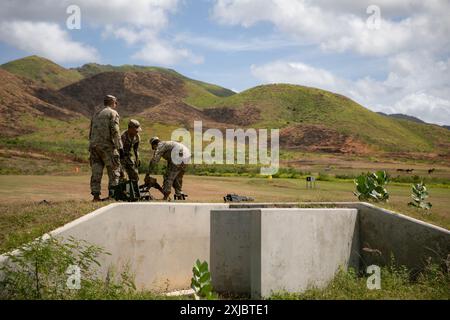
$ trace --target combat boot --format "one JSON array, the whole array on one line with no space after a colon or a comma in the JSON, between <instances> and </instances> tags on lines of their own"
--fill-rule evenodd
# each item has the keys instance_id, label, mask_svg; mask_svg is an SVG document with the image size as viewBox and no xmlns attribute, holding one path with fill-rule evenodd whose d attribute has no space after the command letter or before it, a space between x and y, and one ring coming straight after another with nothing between
<instances>
[{"instance_id":1,"label":"combat boot","mask_svg":"<svg viewBox=\"0 0 450 320\"><path fill-rule=\"evenodd\" d=\"M179 192L174 195L174 200L178 200L185 201L188 196L188 195L185 194L181 192Z\"/></svg>"},{"instance_id":2,"label":"combat boot","mask_svg":"<svg viewBox=\"0 0 450 320\"><path fill-rule=\"evenodd\" d=\"M108 200L111 200L116 199L116 187L112 188L109 189Z\"/></svg>"},{"instance_id":3,"label":"combat boot","mask_svg":"<svg viewBox=\"0 0 450 320\"><path fill-rule=\"evenodd\" d=\"M164 196L163 200L166 201L171 201L171 200L170 196L171 192L164 192L164 194L163 192Z\"/></svg>"}]
</instances>

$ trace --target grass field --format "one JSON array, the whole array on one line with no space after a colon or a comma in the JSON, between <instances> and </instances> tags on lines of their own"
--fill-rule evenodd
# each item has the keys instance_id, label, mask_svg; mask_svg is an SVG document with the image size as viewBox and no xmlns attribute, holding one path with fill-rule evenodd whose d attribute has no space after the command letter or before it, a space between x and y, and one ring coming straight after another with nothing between
<instances>
[{"instance_id":1,"label":"grass field","mask_svg":"<svg viewBox=\"0 0 450 320\"><path fill-rule=\"evenodd\" d=\"M71 221L108 203L94 204L90 202L89 175L69 176L16 176L0 175L0 250L10 249L39 235ZM223 202L223 196L230 192L254 197L256 202L298 202L357 201L353 194L354 186L353 181L318 181L314 190L307 189L303 179L279 179L232 177L221 177L191 176L187 175L184 180L184 190L189 196L189 202ZM450 189L446 186L430 186L430 199L434 208L429 212L424 212L411 208L407 204L410 200L410 184L394 183L388 186L391 196L390 201L380 206L450 229ZM103 179L103 190L107 189L107 177ZM158 192L152 191L157 199L162 197ZM38 204L45 199L49 204ZM158 180L162 183L162 178L158 176Z\"/></svg>"},{"instance_id":2,"label":"grass field","mask_svg":"<svg viewBox=\"0 0 450 320\"><path fill-rule=\"evenodd\" d=\"M381 290L367 290L367 277L350 270L346 272L342 270L338 272L333 280L324 288L311 288L302 293L288 293L286 292L274 293L271 298L275 300L375 300L379 299L390 300L450 300L450 273L441 271L438 267L431 265L427 266L423 272L416 276L416 280L411 281L411 274L406 268L392 264L392 265L381 268Z\"/></svg>"}]
</instances>

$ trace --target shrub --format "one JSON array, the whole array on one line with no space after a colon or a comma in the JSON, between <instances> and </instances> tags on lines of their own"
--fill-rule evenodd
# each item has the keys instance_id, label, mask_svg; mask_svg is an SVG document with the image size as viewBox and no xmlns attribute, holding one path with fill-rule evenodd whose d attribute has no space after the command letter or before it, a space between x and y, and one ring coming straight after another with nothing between
<instances>
[{"instance_id":1,"label":"shrub","mask_svg":"<svg viewBox=\"0 0 450 320\"><path fill-rule=\"evenodd\" d=\"M203 299L212 300L217 298L216 294L213 292L213 288L211 282L211 275L208 269L208 264L205 260L203 263L197 260L193 268L193 276L191 280L191 287L194 291L195 299L198 300Z\"/></svg>"},{"instance_id":2,"label":"shrub","mask_svg":"<svg viewBox=\"0 0 450 320\"><path fill-rule=\"evenodd\" d=\"M310 287L303 293L274 292L270 299L279 300L348 300L385 299L425 299L423 300L438 299L446 300L450 299L450 291L447 289L450 282L450 273L438 265L429 263L419 273L409 270L405 267L394 264L387 266L381 267L381 290L369 290L367 286L368 274L355 272L351 267L348 271L342 269L338 271L333 280L324 288Z\"/></svg>"},{"instance_id":3,"label":"shrub","mask_svg":"<svg viewBox=\"0 0 450 320\"><path fill-rule=\"evenodd\" d=\"M68 270L73 266L79 269L80 273L84 282L89 282L96 278L97 271L96 267L100 266L97 257L103 253L108 254L99 247L71 238L66 241L60 241L52 237L45 238L41 237L17 250L13 253L5 254L8 260L0 269L2 276L0 283L0 297L6 299L64 299L72 297L77 292L68 287Z\"/></svg>"},{"instance_id":4,"label":"shrub","mask_svg":"<svg viewBox=\"0 0 450 320\"><path fill-rule=\"evenodd\" d=\"M336 174L335 177L336 179L343 180L353 180L357 177L355 175L351 174Z\"/></svg>"},{"instance_id":5,"label":"shrub","mask_svg":"<svg viewBox=\"0 0 450 320\"><path fill-rule=\"evenodd\" d=\"M413 201L408 204L410 206L417 207L415 208L427 210L431 209L432 205L430 202L426 202L426 200L429 196L429 194L425 185L423 182L422 182L412 186L412 192L411 196Z\"/></svg>"},{"instance_id":6,"label":"shrub","mask_svg":"<svg viewBox=\"0 0 450 320\"><path fill-rule=\"evenodd\" d=\"M385 187L389 180L388 174L384 171L379 171L375 173L371 173L363 174L359 176L355 179L356 189L355 196L357 196L360 201L365 201L384 202L389 199L389 194Z\"/></svg>"},{"instance_id":7,"label":"shrub","mask_svg":"<svg viewBox=\"0 0 450 320\"><path fill-rule=\"evenodd\" d=\"M20 248L13 254L8 254L9 261L0 268L0 299L35 299L96 300L105 299L109 300L152 299L181 299L182 297L168 297L164 295L159 295L149 291L137 291L134 281L134 277L127 264L121 271L116 273L110 269L105 279L100 278L97 273L99 265L97 258L100 254L109 254L101 248L82 241L71 238L63 242L51 237L49 238L41 238ZM68 286L75 283L70 278L72 272L68 273L70 266L78 266L80 270L80 279L79 286L75 288Z\"/></svg>"},{"instance_id":8,"label":"shrub","mask_svg":"<svg viewBox=\"0 0 450 320\"><path fill-rule=\"evenodd\" d=\"M332 180L330 176L329 175L325 173L319 172L318 176L316 180L319 181L330 181Z\"/></svg>"}]
</instances>

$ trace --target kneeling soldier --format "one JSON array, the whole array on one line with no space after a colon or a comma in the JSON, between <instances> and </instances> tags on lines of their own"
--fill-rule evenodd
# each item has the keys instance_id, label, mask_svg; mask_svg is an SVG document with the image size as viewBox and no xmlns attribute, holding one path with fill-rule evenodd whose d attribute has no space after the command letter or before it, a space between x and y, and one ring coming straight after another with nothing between
<instances>
[{"instance_id":1,"label":"kneeling soldier","mask_svg":"<svg viewBox=\"0 0 450 320\"><path fill-rule=\"evenodd\" d=\"M129 180L139 181L139 173L138 168L140 167L139 150L140 136L139 134L142 130L140 124L137 120L131 119L128 124L128 130L124 131L121 136L124 152L124 157L121 161L122 167L126 172L128 176ZM134 161L132 158L132 153L134 157Z\"/></svg>"},{"instance_id":2,"label":"kneeling soldier","mask_svg":"<svg viewBox=\"0 0 450 320\"><path fill-rule=\"evenodd\" d=\"M167 166L164 178L163 186L164 200L168 200L171 193L171 188L175 188L175 198L184 196L182 192L183 178L187 164L190 163L191 154L189 149L181 143L173 141L162 141L157 137L153 137L150 141L151 147L155 152L150 162L147 175L151 173L156 165L160 161L161 157L167 161Z\"/></svg>"}]
</instances>

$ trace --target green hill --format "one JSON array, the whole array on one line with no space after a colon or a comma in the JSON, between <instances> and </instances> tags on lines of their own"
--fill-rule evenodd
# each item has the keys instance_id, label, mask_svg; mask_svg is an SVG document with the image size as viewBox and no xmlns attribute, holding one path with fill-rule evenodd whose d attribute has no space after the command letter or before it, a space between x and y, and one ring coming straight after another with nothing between
<instances>
[{"instance_id":1,"label":"green hill","mask_svg":"<svg viewBox=\"0 0 450 320\"><path fill-rule=\"evenodd\" d=\"M41 57L35 56L31 56L12 61L4 64L0 66L3 69L13 74L21 76L32 80L36 82L36 84L53 89L59 89L83 79L83 76L78 71L66 69L59 65L51 61Z\"/></svg>"},{"instance_id":2,"label":"green hill","mask_svg":"<svg viewBox=\"0 0 450 320\"><path fill-rule=\"evenodd\" d=\"M129 65L116 66L108 65L102 65L94 63L89 63L91 64L86 64L79 68L75 69L85 77L89 77L100 73L116 71L117 72L134 72L157 71L175 76L185 81L190 85L196 85L205 90L214 96L225 97L230 96L236 93L230 90L213 84L207 83L189 78L179 73L174 70L160 67Z\"/></svg>"},{"instance_id":3,"label":"green hill","mask_svg":"<svg viewBox=\"0 0 450 320\"><path fill-rule=\"evenodd\" d=\"M34 81L36 85L52 89L57 90L77 82L83 79L105 72L138 72L155 71L174 76L179 79L183 80L186 93L185 102L194 106L196 101L212 101L218 97L226 97L236 94L233 91L216 85L196 80L187 77L179 73L174 70L160 67L129 65L115 66L92 63L86 64L79 68L67 69L47 59L37 56L30 56L0 65L1 68L13 74L21 76Z\"/></svg>"},{"instance_id":4,"label":"green hill","mask_svg":"<svg viewBox=\"0 0 450 320\"><path fill-rule=\"evenodd\" d=\"M158 105L157 111L164 116L164 124L170 115L172 123L178 121L179 125L202 118L212 120L227 127L237 127L281 128L285 137L289 138L287 147L300 147L307 141L313 148L328 139L322 146L324 150L344 150L347 145L353 146L357 143L361 150L366 149L370 152L415 153L422 153L448 156L450 148L450 130L434 125L417 123L407 120L384 116L371 111L344 96L319 89L295 85L281 84L261 85L237 94L230 90L219 86L188 78L171 69L131 65L116 66L95 64L86 64L76 69L66 69L48 60L36 56L32 56L3 64L1 68L20 76L33 80L33 86L39 85L56 89L66 87L54 94L39 91L35 96L58 107L67 108L67 100L52 97L69 96L73 100L82 95L86 101L77 101L84 106L101 100L102 94L112 88L130 107L139 106L139 112L155 116L155 112L145 112ZM201 112L193 112L192 106ZM130 111L129 116L136 114Z\"/></svg>"},{"instance_id":5,"label":"green hill","mask_svg":"<svg viewBox=\"0 0 450 320\"><path fill-rule=\"evenodd\" d=\"M197 100L197 107L205 109L218 108L233 110L242 110L252 108L258 110L260 115L253 125L260 127L281 128L297 124L323 125L340 133L354 137L363 142L380 150L392 152L431 152L439 150L444 151L450 147L450 132L442 127L425 124L419 124L406 120L402 120L386 117L371 111L344 96L323 90L295 85L280 84L258 86L235 95L210 101Z\"/></svg>"}]
</instances>

